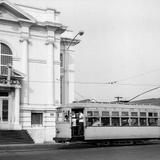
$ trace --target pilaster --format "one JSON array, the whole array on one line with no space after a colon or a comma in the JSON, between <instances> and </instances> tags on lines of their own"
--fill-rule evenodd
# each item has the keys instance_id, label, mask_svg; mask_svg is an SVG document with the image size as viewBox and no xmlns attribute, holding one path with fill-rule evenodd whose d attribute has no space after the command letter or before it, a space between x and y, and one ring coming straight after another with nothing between
<instances>
[{"instance_id":1,"label":"pilaster","mask_svg":"<svg viewBox=\"0 0 160 160\"><path fill-rule=\"evenodd\" d=\"M30 44L29 39L29 29L31 25L27 23L21 23L21 34L20 41L22 49L21 64L22 67L21 68L22 73L24 73L24 78L22 82L22 97L21 99L22 103L27 104L29 104L29 61L28 63L29 57L29 42Z\"/></svg>"},{"instance_id":2,"label":"pilaster","mask_svg":"<svg viewBox=\"0 0 160 160\"><path fill-rule=\"evenodd\" d=\"M55 105L59 105L60 103L60 36L57 32L55 40L54 55L54 93Z\"/></svg>"},{"instance_id":3,"label":"pilaster","mask_svg":"<svg viewBox=\"0 0 160 160\"><path fill-rule=\"evenodd\" d=\"M54 68L53 64L53 60L54 48L53 50L54 46L54 40L48 40L46 41L47 49L47 64L48 80L48 103L49 105L53 105L54 103L54 94L53 90L54 92L54 87L53 82L54 84L53 73L53 66Z\"/></svg>"},{"instance_id":4,"label":"pilaster","mask_svg":"<svg viewBox=\"0 0 160 160\"><path fill-rule=\"evenodd\" d=\"M65 89L65 103L72 103L74 100L74 85L75 87L74 80L75 80L74 75L75 74L74 67L74 56L75 58L74 52L73 54L70 50L66 50L65 53L65 66L64 73Z\"/></svg>"}]
</instances>

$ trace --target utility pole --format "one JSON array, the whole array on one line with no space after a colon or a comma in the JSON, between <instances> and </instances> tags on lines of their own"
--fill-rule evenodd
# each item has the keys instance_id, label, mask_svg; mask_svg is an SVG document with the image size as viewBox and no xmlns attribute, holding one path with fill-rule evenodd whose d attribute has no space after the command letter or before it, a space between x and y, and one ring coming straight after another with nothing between
<instances>
[{"instance_id":1,"label":"utility pole","mask_svg":"<svg viewBox=\"0 0 160 160\"><path fill-rule=\"evenodd\" d=\"M117 100L117 102L120 102L120 99L124 98L122 97L119 96L115 97Z\"/></svg>"}]
</instances>

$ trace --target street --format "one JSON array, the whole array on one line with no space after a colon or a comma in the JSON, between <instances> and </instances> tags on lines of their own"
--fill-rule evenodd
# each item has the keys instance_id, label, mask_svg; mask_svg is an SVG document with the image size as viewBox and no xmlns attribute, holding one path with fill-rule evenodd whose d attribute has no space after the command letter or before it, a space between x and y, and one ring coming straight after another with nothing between
<instances>
[{"instance_id":1,"label":"street","mask_svg":"<svg viewBox=\"0 0 160 160\"><path fill-rule=\"evenodd\" d=\"M159 160L160 158L160 144L148 145L125 146L119 146L99 147L94 147L96 146L81 144L83 145L72 145L74 146L68 145L58 145L56 148L55 145L50 145L43 147L43 146L27 148L23 147L24 148L15 148L10 150L4 149L6 150L0 150L0 160Z\"/></svg>"}]
</instances>

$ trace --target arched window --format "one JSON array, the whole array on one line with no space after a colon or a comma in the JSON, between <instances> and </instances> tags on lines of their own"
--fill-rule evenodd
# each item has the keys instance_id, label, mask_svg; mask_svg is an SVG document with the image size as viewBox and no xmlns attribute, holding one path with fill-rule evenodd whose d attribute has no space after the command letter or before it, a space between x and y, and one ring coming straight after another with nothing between
<instances>
[{"instance_id":1,"label":"arched window","mask_svg":"<svg viewBox=\"0 0 160 160\"><path fill-rule=\"evenodd\" d=\"M0 74L3 75L7 75L8 71L7 73L8 69L8 65L11 65L12 67L12 52L10 48L5 44L4 43L0 43Z\"/></svg>"}]
</instances>

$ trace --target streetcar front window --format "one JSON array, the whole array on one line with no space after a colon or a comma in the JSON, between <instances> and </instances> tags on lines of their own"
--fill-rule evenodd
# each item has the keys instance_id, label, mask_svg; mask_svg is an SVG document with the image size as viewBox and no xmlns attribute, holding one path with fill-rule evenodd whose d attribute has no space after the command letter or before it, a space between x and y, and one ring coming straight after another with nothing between
<instances>
[{"instance_id":1,"label":"streetcar front window","mask_svg":"<svg viewBox=\"0 0 160 160\"><path fill-rule=\"evenodd\" d=\"M64 117L64 122L69 122L69 118L70 116L69 111L63 111Z\"/></svg>"},{"instance_id":2,"label":"streetcar front window","mask_svg":"<svg viewBox=\"0 0 160 160\"><path fill-rule=\"evenodd\" d=\"M59 109L57 112L57 122L69 122L69 118L70 120L69 116L70 112L68 111L63 111Z\"/></svg>"},{"instance_id":3,"label":"streetcar front window","mask_svg":"<svg viewBox=\"0 0 160 160\"><path fill-rule=\"evenodd\" d=\"M57 115L57 121L59 122L63 122L63 113L62 112L58 112Z\"/></svg>"}]
</instances>

